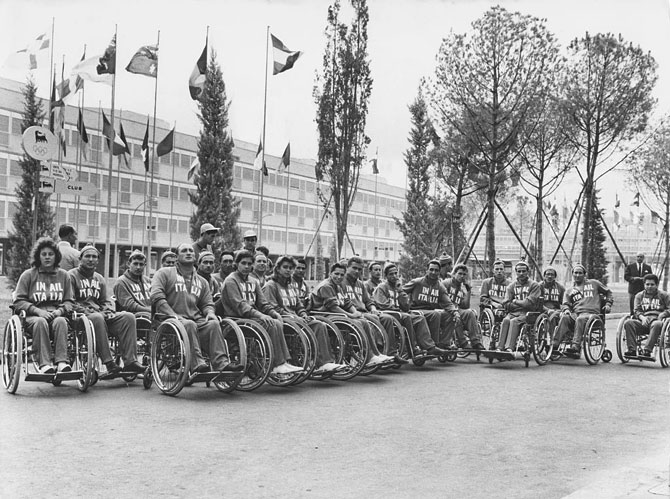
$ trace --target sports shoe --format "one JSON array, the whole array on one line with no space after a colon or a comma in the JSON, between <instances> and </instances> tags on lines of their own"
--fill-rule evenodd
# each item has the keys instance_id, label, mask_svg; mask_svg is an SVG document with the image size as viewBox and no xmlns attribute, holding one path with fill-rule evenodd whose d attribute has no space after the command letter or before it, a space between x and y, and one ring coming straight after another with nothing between
<instances>
[{"instance_id":1,"label":"sports shoe","mask_svg":"<svg viewBox=\"0 0 670 499\"><path fill-rule=\"evenodd\" d=\"M429 355L440 356L447 355L448 351L441 348L437 346L436 346L429 348L427 352Z\"/></svg>"},{"instance_id":2,"label":"sports shoe","mask_svg":"<svg viewBox=\"0 0 670 499\"><path fill-rule=\"evenodd\" d=\"M61 373L62 372L71 372L72 370L71 366L65 362L59 362L58 365L57 372Z\"/></svg>"},{"instance_id":3,"label":"sports shoe","mask_svg":"<svg viewBox=\"0 0 670 499\"><path fill-rule=\"evenodd\" d=\"M287 362L274 368L271 372L273 374L291 374L303 371L303 369L299 367L291 365Z\"/></svg>"},{"instance_id":4,"label":"sports shoe","mask_svg":"<svg viewBox=\"0 0 670 499\"><path fill-rule=\"evenodd\" d=\"M47 364L40 367L39 370L41 374L53 374L56 372L56 368L52 365L51 364Z\"/></svg>"},{"instance_id":5,"label":"sports shoe","mask_svg":"<svg viewBox=\"0 0 670 499\"><path fill-rule=\"evenodd\" d=\"M333 372L337 371L340 367L340 364L338 364L331 362L329 362L324 364L315 370L315 372Z\"/></svg>"},{"instance_id":6,"label":"sports shoe","mask_svg":"<svg viewBox=\"0 0 670 499\"><path fill-rule=\"evenodd\" d=\"M378 355L371 357L371 358L366 365L366 367L371 367L379 365L385 363L385 356L379 355Z\"/></svg>"}]
</instances>

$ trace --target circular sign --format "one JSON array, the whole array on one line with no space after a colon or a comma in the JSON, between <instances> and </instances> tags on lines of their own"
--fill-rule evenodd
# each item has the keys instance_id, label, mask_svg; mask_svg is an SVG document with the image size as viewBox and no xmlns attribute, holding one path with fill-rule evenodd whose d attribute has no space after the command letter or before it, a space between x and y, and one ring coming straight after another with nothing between
<instances>
[{"instance_id":1,"label":"circular sign","mask_svg":"<svg viewBox=\"0 0 670 499\"><path fill-rule=\"evenodd\" d=\"M47 128L40 126L31 126L24 131L22 138L22 146L27 155L33 159L40 161L47 161L52 159L57 155L58 147L57 140L54 134Z\"/></svg>"}]
</instances>

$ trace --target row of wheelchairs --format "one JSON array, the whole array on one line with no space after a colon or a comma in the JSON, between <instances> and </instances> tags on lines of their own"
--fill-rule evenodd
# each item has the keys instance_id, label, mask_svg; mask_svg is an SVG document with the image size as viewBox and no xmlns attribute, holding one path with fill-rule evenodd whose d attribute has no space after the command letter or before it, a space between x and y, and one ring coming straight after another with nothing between
<instances>
[{"instance_id":1,"label":"row of wheelchairs","mask_svg":"<svg viewBox=\"0 0 670 499\"><path fill-rule=\"evenodd\" d=\"M284 335L291 357L291 363L301 368L299 372L284 374L272 373L274 358L273 346L267 331L257 321L237 318L220 318L220 324L231 362L244 367L241 371L192 373L192 357L189 336L181 323L175 317L156 322L141 316L136 318L138 360L146 368L143 373L120 371L109 376L97 356L93 326L86 316L74 313L68 318L67 357L72 371L44 374L40 372L32 350L32 338L27 333L24 315L18 314L12 315L5 328L2 346L2 381L8 392L15 393L22 377L25 381L49 382L56 386L65 381L76 381L78 389L84 392L99 381L120 378L129 383L140 377L146 390L154 383L166 395L176 395L186 386L201 382L214 386L222 392L255 390L266 382L275 386L296 385L308 379L319 380L332 379L347 380L359 375L370 375L381 369L398 368L397 364L369 365L370 349L367 336L354 321L337 314L324 314L313 317L323 323L328 333L328 339L337 364L342 364L343 368L337 371L322 372L315 370L317 342L311 329L302 322L289 318L284 318ZM410 347L406 332L399 322L395 320L394 329L399 354L403 359L411 358L415 365L421 365L433 356L416 354ZM117 366L122 364L117 338L109 336L110 349ZM387 353L388 345L383 331L375 331L373 335L377 340L379 350Z\"/></svg>"},{"instance_id":2,"label":"row of wheelchairs","mask_svg":"<svg viewBox=\"0 0 670 499\"><path fill-rule=\"evenodd\" d=\"M633 360L655 362L657 358L664 369L670 367L670 318L667 318L662 321L661 332L654 345L653 344L652 355L645 355L643 345L646 345L649 338L649 333L639 333L635 335L635 344L630 345L624 327L625 322L633 317L629 315L627 315L620 319L617 327L616 342L616 346L617 356L622 364L626 364ZM636 355L630 355L633 351Z\"/></svg>"}]
</instances>

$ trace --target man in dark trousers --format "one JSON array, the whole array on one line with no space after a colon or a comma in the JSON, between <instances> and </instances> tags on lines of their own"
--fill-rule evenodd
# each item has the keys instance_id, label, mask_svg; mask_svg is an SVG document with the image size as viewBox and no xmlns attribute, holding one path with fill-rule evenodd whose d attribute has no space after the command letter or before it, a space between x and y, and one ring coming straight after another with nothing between
<instances>
[{"instance_id":1,"label":"man in dark trousers","mask_svg":"<svg viewBox=\"0 0 670 499\"><path fill-rule=\"evenodd\" d=\"M629 304L630 308L630 314L633 315L634 311L634 300L636 294L644 290L644 276L653 272L649 265L644 263L645 255L640 251L636 256L636 262L628 265L625 270L624 274L624 278L628 283Z\"/></svg>"}]
</instances>

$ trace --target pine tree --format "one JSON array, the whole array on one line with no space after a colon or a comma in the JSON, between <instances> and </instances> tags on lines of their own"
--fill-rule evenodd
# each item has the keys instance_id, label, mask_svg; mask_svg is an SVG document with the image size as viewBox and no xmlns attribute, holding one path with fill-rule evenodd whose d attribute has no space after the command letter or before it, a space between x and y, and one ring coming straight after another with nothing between
<instances>
[{"instance_id":1,"label":"pine tree","mask_svg":"<svg viewBox=\"0 0 670 499\"><path fill-rule=\"evenodd\" d=\"M16 188L16 210L13 217L13 229L8 232L10 248L9 254L8 275L10 286L14 287L22 272L30 267L31 259L31 250L35 240L32 233L33 227L34 206L37 214L36 233L36 238L54 235L54 214L49 204L49 195L38 191L41 167L40 162L31 158L24 154L19 163L22 169L22 181ZM24 106L23 119L21 127L22 132L31 126L40 126L44 123L45 115L41 100L36 96L37 88L35 82L30 78L22 92L24 99Z\"/></svg>"},{"instance_id":2,"label":"pine tree","mask_svg":"<svg viewBox=\"0 0 670 499\"><path fill-rule=\"evenodd\" d=\"M198 240L201 223L210 223L221 228L220 235L213 244L216 254L223 248L231 250L239 249L241 242L239 228L237 224L240 213L240 200L232 195L234 159L232 151L234 146L233 140L228 131L229 122L228 117L229 102L227 101L225 84L213 50L207 70L204 88L198 104L199 108L198 117L202 124L198 145L198 158L200 166L194 177L196 192L189 195L192 202L197 208L190 221L191 237Z\"/></svg>"},{"instance_id":3,"label":"pine tree","mask_svg":"<svg viewBox=\"0 0 670 499\"><path fill-rule=\"evenodd\" d=\"M608 282L607 269L608 261L606 258L606 252L604 246L606 239L606 235L602 223L601 216L604 216L604 210L598 209L599 201L598 191L595 191L592 203L585 203L585 211L590 205L591 209L590 217L584 216L582 231L583 234L587 228L586 224L588 223L588 233L590 234L586 250L582 252L586 255L586 261L582 262L586 268L588 277L599 280L604 284Z\"/></svg>"}]
</instances>

